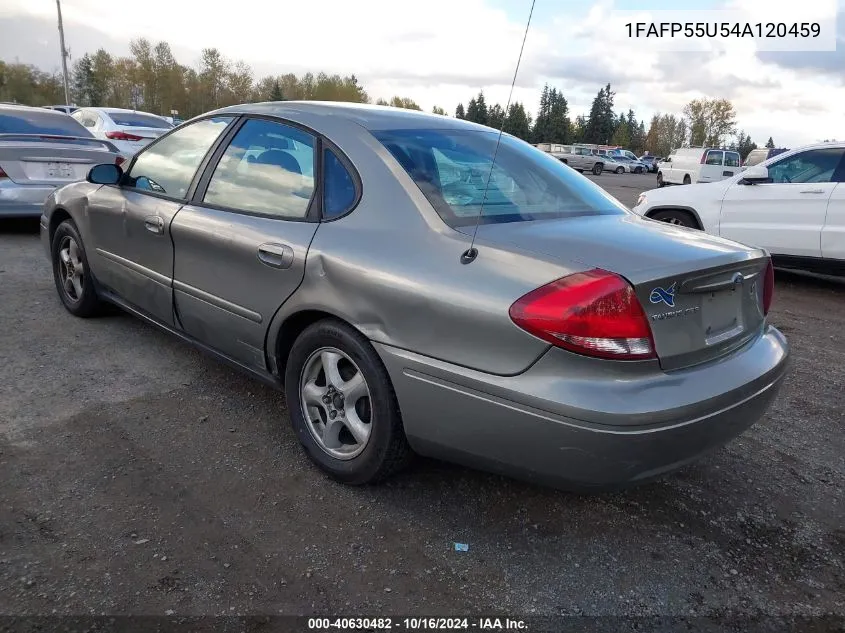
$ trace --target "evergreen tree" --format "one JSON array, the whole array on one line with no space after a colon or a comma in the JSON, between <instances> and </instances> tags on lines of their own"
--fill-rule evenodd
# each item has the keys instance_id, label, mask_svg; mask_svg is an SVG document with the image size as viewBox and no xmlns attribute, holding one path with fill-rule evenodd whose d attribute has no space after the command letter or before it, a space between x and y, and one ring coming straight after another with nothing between
<instances>
[{"instance_id":1,"label":"evergreen tree","mask_svg":"<svg viewBox=\"0 0 845 633\"><path fill-rule=\"evenodd\" d=\"M274 80L270 94L270 101L284 101L284 96L281 87L278 80Z\"/></svg>"},{"instance_id":2,"label":"evergreen tree","mask_svg":"<svg viewBox=\"0 0 845 633\"><path fill-rule=\"evenodd\" d=\"M435 114L442 115L446 116L446 111L442 108L436 105L434 107L433 105L432 113Z\"/></svg>"},{"instance_id":3,"label":"evergreen tree","mask_svg":"<svg viewBox=\"0 0 845 633\"><path fill-rule=\"evenodd\" d=\"M511 104L508 108L504 126L504 131L524 140L529 140L531 133L531 119L524 108L523 104L517 102Z\"/></svg>"},{"instance_id":4,"label":"evergreen tree","mask_svg":"<svg viewBox=\"0 0 845 633\"><path fill-rule=\"evenodd\" d=\"M488 125L492 128L497 129L501 129L504 123L505 114L503 108L497 103L489 109L488 116Z\"/></svg>"},{"instance_id":5,"label":"evergreen tree","mask_svg":"<svg viewBox=\"0 0 845 633\"><path fill-rule=\"evenodd\" d=\"M772 137L770 136L768 140L765 145L765 147L771 149L775 148L775 145Z\"/></svg>"},{"instance_id":6,"label":"evergreen tree","mask_svg":"<svg viewBox=\"0 0 845 633\"><path fill-rule=\"evenodd\" d=\"M466 117L465 111L464 107L462 103L459 103L455 111L455 117L458 119L465 119Z\"/></svg>"},{"instance_id":7,"label":"evergreen tree","mask_svg":"<svg viewBox=\"0 0 845 633\"><path fill-rule=\"evenodd\" d=\"M466 112L466 120L484 125L488 125L488 111L483 91L480 91L478 96L470 100Z\"/></svg>"},{"instance_id":8,"label":"evergreen tree","mask_svg":"<svg viewBox=\"0 0 845 633\"><path fill-rule=\"evenodd\" d=\"M611 91L611 87L608 83L604 88L600 89L593 101L584 134L584 142L607 145L610 141L615 131L615 116L613 112L613 108L615 93Z\"/></svg>"}]
</instances>

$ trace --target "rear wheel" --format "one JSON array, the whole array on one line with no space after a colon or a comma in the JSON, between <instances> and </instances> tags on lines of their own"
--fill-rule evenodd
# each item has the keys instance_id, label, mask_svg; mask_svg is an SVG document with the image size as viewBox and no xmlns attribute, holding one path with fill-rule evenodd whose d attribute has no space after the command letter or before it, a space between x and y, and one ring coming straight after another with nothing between
<instances>
[{"instance_id":1,"label":"rear wheel","mask_svg":"<svg viewBox=\"0 0 845 633\"><path fill-rule=\"evenodd\" d=\"M665 185L662 172L658 172L657 175L657 184L658 188L664 187Z\"/></svg>"},{"instance_id":2,"label":"rear wheel","mask_svg":"<svg viewBox=\"0 0 845 633\"><path fill-rule=\"evenodd\" d=\"M620 166L621 167L617 167L615 171L616 174L623 174L625 170L624 169L624 168Z\"/></svg>"},{"instance_id":3,"label":"rear wheel","mask_svg":"<svg viewBox=\"0 0 845 633\"><path fill-rule=\"evenodd\" d=\"M687 211L673 209L671 210L667 210L659 211L650 216L654 220L660 221L675 225L698 229L699 227L692 214Z\"/></svg>"},{"instance_id":4,"label":"rear wheel","mask_svg":"<svg viewBox=\"0 0 845 633\"><path fill-rule=\"evenodd\" d=\"M389 476L408 463L411 453L404 432L397 399L387 372L376 352L365 338L346 324L333 319L326 319L307 328L296 340L288 358L285 377L285 391L292 425L309 458L326 473L344 483L358 485L377 482Z\"/></svg>"},{"instance_id":5,"label":"rear wheel","mask_svg":"<svg viewBox=\"0 0 845 633\"><path fill-rule=\"evenodd\" d=\"M597 163L593 166L592 171L592 173L597 176L601 174L603 170L603 166L601 163Z\"/></svg>"},{"instance_id":6,"label":"rear wheel","mask_svg":"<svg viewBox=\"0 0 845 633\"><path fill-rule=\"evenodd\" d=\"M691 184L691 179L689 175L685 175L683 179L683 183L684 185L688 185Z\"/></svg>"},{"instance_id":7,"label":"rear wheel","mask_svg":"<svg viewBox=\"0 0 845 633\"><path fill-rule=\"evenodd\" d=\"M55 285L60 298L67 310L73 315L84 318L94 316L102 312L102 305L96 293L86 255L79 232L72 220L65 220L56 228L51 245L51 255Z\"/></svg>"}]
</instances>

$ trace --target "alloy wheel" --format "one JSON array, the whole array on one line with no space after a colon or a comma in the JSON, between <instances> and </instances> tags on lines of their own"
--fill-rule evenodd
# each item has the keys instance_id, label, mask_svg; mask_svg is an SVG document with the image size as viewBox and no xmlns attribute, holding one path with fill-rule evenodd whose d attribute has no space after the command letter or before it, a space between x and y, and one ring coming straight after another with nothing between
<instances>
[{"instance_id":1,"label":"alloy wheel","mask_svg":"<svg viewBox=\"0 0 845 633\"><path fill-rule=\"evenodd\" d=\"M337 348L323 347L313 352L306 361L300 376L299 388L302 411L308 428L320 448L334 458L342 460L352 459L361 453L367 445L371 434L372 410L369 387L361 370L350 357Z\"/></svg>"},{"instance_id":2,"label":"alloy wheel","mask_svg":"<svg viewBox=\"0 0 845 633\"><path fill-rule=\"evenodd\" d=\"M63 290L70 301L74 303L78 302L82 299L84 288L84 265L81 255L81 251L76 241L70 235L65 235L62 239L59 248L59 268L62 286Z\"/></svg>"}]
</instances>

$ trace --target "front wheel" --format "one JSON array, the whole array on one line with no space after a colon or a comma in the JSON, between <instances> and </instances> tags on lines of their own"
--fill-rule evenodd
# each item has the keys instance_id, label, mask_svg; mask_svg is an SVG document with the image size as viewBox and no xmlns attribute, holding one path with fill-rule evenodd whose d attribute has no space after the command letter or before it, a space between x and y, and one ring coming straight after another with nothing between
<instances>
[{"instance_id":1,"label":"front wheel","mask_svg":"<svg viewBox=\"0 0 845 633\"><path fill-rule=\"evenodd\" d=\"M404 432L398 402L389 376L376 352L365 338L346 324L333 319L327 319L311 325L296 340L288 358L285 375L285 391L292 425L308 457L321 469L337 480L347 484L358 485L377 482L393 474L408 462L411 454Z\"/></svg>"},{"instance_id":2,"label":"front wheel","mask_svg":"<svg viewBox=\"0 0 845 633\"><path fill-rule=\"evenodd\" d=\"M616 168L615 173L618 174L623 174L625 170L624 169L624 168L620 166L621 167Z\"/></svg>"},{"instance_id":3,"label":"front wheel","mask_svg":"<svg viewBox=\"0 0 845 633\"><path fill-rule=\"evenodd\" d=\"M83 318L94 316L101 312L102 306L95 289L87 258L79 232L72 220L65 220L56 229L51 244L51 256L55 285L60 298L66 309L75 316Z\"/></svg>"},{"instance_id":4,"label":"front wheel","mask_svg":"<svg viewBox=\"0 0 845 633\"><path fill-rule=\"evenodd\" d=\"M596 163L592 169L592 173L597 176L602 174L603 169L603 165L599 163Z\"/></svg>"},{"instance_id":5,"label":"front wheel","mask_svg":"<svg viewBox=\"0 0 845 633\"><path fill-rule=\"evenodd\" d=\"M657 187L660 188L664 187L665 185L663 177L663 173L659 172L657 174Z\"/></svg>"}]
</instances>

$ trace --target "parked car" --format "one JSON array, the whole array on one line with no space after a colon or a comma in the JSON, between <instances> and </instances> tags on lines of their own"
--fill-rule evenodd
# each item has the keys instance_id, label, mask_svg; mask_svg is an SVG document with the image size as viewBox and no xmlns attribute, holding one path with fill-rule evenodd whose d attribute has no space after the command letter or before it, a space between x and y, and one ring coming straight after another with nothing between
<instances>
[{"instance_id":1,"label":"parked car","mask_svg":"<svg viewBox=\"0 0 845 633\"><path fill-rule=\"evenodd\" d=\"M845 148L845 143L829 143L808 146L783 153L730 178L716 183L649 191L642 194L633 210L638 214L654 219L703 230L710 233L767 249L779 266L813 270L834 274L845 274Z\"/></svg>"},{"instance_id":2,"label":"parked car","mask_svg":"<svg viewBox=\"0 0 845 633\"><path fill-rule=\"evenodd\" d=\"M648 171L648 167L637 159L633 159L626 155L614 155L613 158L617 163L621 163L626 166L628 172L633 173L644 173Z\"/></svg>"},{"instance_id":3,"label":"parked car","mask_svg":"<svg viewBox=\"0 0 845 633\"><path fill-rule=\"evenodd\" d=\"M94 139L88 131L72 118L57 111L35 107L0 105L0 217L40 217L45 198L57 187L73 181L84 180L91 167L100 163L116 163L119 159L117 150L111 143Z\"/></svg>"},{"instance_id":4,"label":"parked car","mask_svg":"<svg viewBox=\"0 0 845 633\"><path fill-rule=\"evenodd\" d=\"M470 122L413 111L354 104L283 102L227 107L187 122L139 151L125 172L113 163L93 168L85 182L64 187L49 198L41 222L43 244L51 259L58 295L70 314L87 318L109 301L284 390L293 431L314 463L338 480L356 485L384 478L405 464L412 451L549 483L576 488L636 483L671 471L742 432L763 414L780 387L788 355L786 339L766 321L773 289L770 259L763 250L637 217L588 179L519 139Z\"/></svg>"},{"instance_id":5,"label":"parked car","mask_svg":"<svg viewBox=\"0 0 845 633\"><path fill-rule=\"evenodd\" d=\"M600 175L604 169L605 161L603 157L598 156L588 149L579 147L570 147L568 151L560 152L553 152L549 154L578 171L584 172L585 171L593 173L595 175Z\"/></svg>"},{"instance_id":6,"label":"parked car","mask_svg":"<svg viewBox=\"0 0 845 633\"><path fill-rule=\"evenodd\" d=\"M626 161L621 157L616 157L608 154L600 157L604 164L603 170L618 174L632 171L632 165Z\"/></svg>"},{"instance_id":7,"label":"parked car","mask_svg":"<svg viewBox=\"0 0 845 633\"><path fill-rule=\"evenodd\" d=\"M755 149L750 152L743 163L743 166L749 167L760 163L789 150L786 148L758 148L760 149Z\"/></svg>"},{"instance_id":8,"label":"parked car","mask_svg":"<svg viewBox=\"0 0 845 633\"><path fill-rule=\"evenodd\" d=\"M660 157L649 155L640 156L638 160L642 163L647 166L649 172L653 173L657 173L658 169L658 163L661 159Z\"/></svg>"},{"instance_id":9,"label":"parked car","mask_svg":"<svg viewBox=\"0 0 845 633\"><path fill-rule=\"evenodd\" d=\"M53 105L49 106L42 106L45 108L54 110L62 112L66 114L71 114L79 108L77 106L67 105Z\"/></svg>"},{"instance_id":10,"label":"parked car","mask_svg":"<svg viewBox=\"0 0 845 633\"><path fill-rule=\"evenodd\" d=\"M150 113L118 108L86 108L76 110L72 116L90 131L95 137L108 140L114 143L126 158L129 158L152 141L174 127L162 117Z\"/></svg>"},{"instance_id":11,"label":"parked car","mask_svg":"<svg viewBox=\"0 0 845 633\"><path fill-rule=\"evenodd\" d=\"M668 184L683 184L715 182L733 176L741 171L739 152L710 148L680 148L675 150L658 165L657 180L658 188Z\"/></svg>"}]
</instances>

